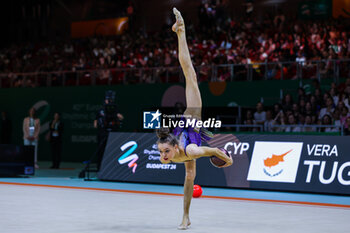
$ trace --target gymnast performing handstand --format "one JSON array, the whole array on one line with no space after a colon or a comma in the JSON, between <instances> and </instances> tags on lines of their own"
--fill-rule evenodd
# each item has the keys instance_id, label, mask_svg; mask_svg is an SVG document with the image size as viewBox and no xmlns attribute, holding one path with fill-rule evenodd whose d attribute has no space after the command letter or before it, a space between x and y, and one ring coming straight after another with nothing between
<instances>
[{"instance_id":1,"label":"gymnast performing handstand","mask_svg":"<svg viewBox=\"0 0 350 233\"><path fill-rule=\"evenodd\" d=\"M190 225L189 210L193 193L193 187L196 174L196 159L203 157L209 157L214 156L226 162L222 167L227 167L232 165L233 161L230 155L223 149L201 146L202 140L209 140L209 138L206 129L202 128L192 128L194 127L182 128L177 127L171 134L169 128L162 128L156 131L159 139L157 143L160 154L160 161L163 163L167 163L174 162L179 163L184 162L186 173L184 185L184 209L182 221L178 228L182 230L188 229ZM178 40L178 58L186 80L186 91L185 89L187 107L183 115L192 119L201 120L202 102L200 92L198 87L196 74L192 64L186 40L185 27L184 21L179 11L175 8L172 8L176 18L176 23L172 26L172 30L177 34Z\"/></svg>"}]
</instances>

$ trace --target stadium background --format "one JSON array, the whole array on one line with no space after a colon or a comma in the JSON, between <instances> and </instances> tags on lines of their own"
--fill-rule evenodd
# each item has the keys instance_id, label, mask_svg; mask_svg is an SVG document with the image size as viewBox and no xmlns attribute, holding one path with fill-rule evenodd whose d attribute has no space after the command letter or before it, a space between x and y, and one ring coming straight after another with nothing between
<instances>
[{"instance_id":1,"label":"stadium background","mask_svg":"<svg viewBox=\"0 0 350 233\"><path fill-rule=\"evenodd\" d=\"M203 196L192 200L191 209L192 232L269 232L346 232L349 228L348 213L350 206L350 155L348 147L350 128L350 0L236 0L174 0L170 1L114 0L19 0L0 3L0 112L6 112L11 124L10 145L3 145L3 133L0 142L0 222L3 232L173 232L182 213L184 164L160 164L154 131L143 128L143 112L160 110L167 113L175 110L184 103L184 77L178 62L176 36L170 29L174 19L171 9L177 7L185 18L189 48L197 75L203 103L203 117L213 117L223 121L222 129L212 129L216 137L207 143L213 147L225 147L236 162L230 167L218 170L206 158L198 159L195 183L203 187ZM109 136L99 173L91 160L98 147L98 132L93 123L108 90L115 91L117 107L124 117L120 128ZM31 107L35 107L41 123L38 160L39 168L35 168L31 147L18 147L23 145L23 121ZM51 151L48 135L49 123L55 112L59 112L64 123L62 161L60 169L51 168ZM9 129L8 122L2 119L0 130ZM16 160L18 155L27 155L30 161ZM14 167L21 169L19 177L13 177Z\"/></svg>"},{"instance_id":2,"label":"stadium background","mask_svg":"<svg viewBox=\"0 0 350 233\"><path fill-rule=\"evenodd\" d=\"M97 131L93 126L97 111L102 106L105 90L116 91L116 100L119 110L125 117L119 132L149 132L143 128L142 112L149 109L170 108L177 102L184 102L184 78L176 58L176 42L170 30L173 19L170 9L174 4L181 9L186 20L190 49L197 73L204 106L204 114L212 111L211 117L222 118L225 127L215 133L291 134L336 135L348 135L349 127L345 120L350 116L348 112L340 116L343 107L349 107L350 46L348 2L339 0L291 1L164 1L160 4L155 1L46 1L19 1L3 3L1 24L4 35L1 39L0 110L7 112L13 124L11 143L22 145L22 121L30 107L36 106L41 124L38 161L47 161L51 159L49 144L46 139L48 131L48 124L54 112L61 112L64 124L62 162L81 162L90 158L97 147ZM275 130L259 128L253 116L258 102L264 103L264 111L270 110L276 120ZM302 118L306 116L305 108L299 101L310 102L313 95L317 101L312 107L313 122L307 125ZM296 122L282 124L274 107L277 103L288 117L293 114ZM330 97L334 102L328 115L332 122L324 123L321 115L322 109L327 109L326 101ZM286 103L285 98L289 93L294 101L295 109L293 103ZM313 125L313 130L304 132L308 125ZM293 130L294 125L300 130Z\"/></svg>"}]
</instances>

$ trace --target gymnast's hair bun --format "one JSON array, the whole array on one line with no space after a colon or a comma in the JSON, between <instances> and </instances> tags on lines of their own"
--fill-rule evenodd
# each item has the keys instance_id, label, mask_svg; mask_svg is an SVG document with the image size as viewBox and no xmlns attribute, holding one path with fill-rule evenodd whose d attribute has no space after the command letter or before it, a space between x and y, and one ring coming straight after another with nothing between
<instances>
[{"instance_id":1,"label":"gymnast's hair bun","mask_svg":"<svg viewBox=\"0 0 350 233\"><path fill-rule=\"evenodd\" d=\"M168 137L169 137L170 133L170 132L169 128L160 128L156 130L157 137L160 139L164 139Z\"/></svg>"}]
</instances>

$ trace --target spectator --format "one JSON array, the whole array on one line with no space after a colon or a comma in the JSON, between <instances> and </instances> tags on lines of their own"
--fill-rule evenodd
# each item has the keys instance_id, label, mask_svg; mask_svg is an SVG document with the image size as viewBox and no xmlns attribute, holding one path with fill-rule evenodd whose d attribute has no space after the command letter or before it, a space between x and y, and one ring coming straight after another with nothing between
<instances>
[{"instance_id":1,"label":"spectator","mask_svg":"<svg viewBox=\"0 0 350 233\"><path fill-rule=\"evenodd\" d=\"M278 11L278 15L277 13L276 15L273 22L274 22L275 27L277 27L280 31L284 28L283 27L285 20L285 16L280 8Z\"/></svg>"},{"instance_id":2,"label":"spectator","mask_svg":"<svg viewBox=\"0 0 350 233\"><path fill-rule=\"evenodd\" d=\"M350 118L349 116L346 120L346 123L344 129L344 135L350 136Z\"/></svg>"},{"instance_id":3,"label":"spectator","mask_svg":"<svg viewBox=\"0 0 350 233\"><path fill-rule=\"evenodd\" d=\"M286 118L284 113L281 109L280 112L275 116L274 121L276 126L274 128L276 132L283 132L285 131L285 127L276 127L279 125L284 126L286 121Z\"/></svg>"},{"instance_id":4,"label":"spectator","mask_svg":"<svg viewBox=\"0 0 350 233\"><path fill-rule=\"evenodd\" d=\"M255 132L256 132L259 130L255 127L252 126L255 125L254 121L250 119L249 119L245 121L245 125L250 126L252 127L246 127L242 128L242 131Z\"/></svg>"},{"instance_id":5,"label":"spectator","mask_svg":"<svg viewBox=\"0 0 350 233\"><path fill-rule=\"evenodd\" d=\"M328 126L326 127L322 127L320 131L323 132L336 132L339 130L335 129L337 128L330 126L334 124L332 124L332 119L330 115L329 114L325 114L322 118L321 123L323 126Z\"/></svg>"},{"instance_id":6,"label":"spectator","mask_svg":"<svg viewBox=\"0 0 350 233\"><path fill-rule=\"evenodd\" d=\"M300 113L305 115L306 111L306 104L305 99L301 99L299 100L299 104L298 108Z\"/></svg>"},{"instance_id":7,"label":"spectator","mask_svg":"<svg viewBox=\"0 0 350 233\"><path fill-rule=\"evenodd\" d=\"M286 94L283 99L282 104L283 111L285 112L289 110L292 110L293 103L293 99L291 95L290 94Z\"/></svg>"},{"instance_id":8,"label":"spectator","mask_svg":"<svg viewBox=\"0 0 350 233\"><path fill-rule=\"evenodd\" d=\"M339 131L339 129L340 129L342 125L340 119L340 111L337 109L335 109L332 115L333 119L333 125L339 127L335 129Z\"/></svg>"},{"instance_id":9,"label":"spectator","mask_svg":"<svg viewBox=\"0 0 350 233\"><path fill-rule=\"evenodd\" d=\"M6 112L4 111L2 111L1 114L1 133L0 144L11 144L12 132L12 123L10 119L8 117Z\"/></svg>"},{"instance_id":10,"label":"spectator","mask_svg":"<svg viewBox=\"0 0 350 233\"><path fill-rule=\"evenodd\" d=\"M307 115L305 117L305 122L303 130L305 132L314 132L316 131L316 127L312 126L311 125L313 124L312 117L313 116Z\"/></svg>"},{"instance_id":11,"label":"spectator","mask_svg":"<svg viewBox=\"0 0 350 233\"><path fill-rule=\"evenodd\" d=\"M304 55L303 55L301 51L299 51L298 54L298 56L297 56L295 61L301 65L303 66L307 63L306 62L305 63L306 59Z\"/></svg>"},{"instance_id":12,"label":"spectator","mask_svg":"<svg viewBox=\"0 0 350 233\"><path fill-rule=\"evenodd\" d=\"M24 145L30 146L28 145L30 145L35 147L35 151L34 158L35 168L39 168L37 161L38 146L40 127L40 121L35 115L35 110L36 109L32 108L29 111L29 116L23 119L23 133Z\"/></svg>"},{"instance_id":13,"label":"spectator","mask_svg":"<svg viewBox=\"0 0 350 233\"><path fill-rule=\"evenodd\" d=\"M313 110L310 102L307 102L305 105L305 112L303 112L307 115L313 115L315 112L315 110Z\"/></svg>"},{"instance_id":14,"label":"spectator","mask_svg":"<svg viewBox=\"0 0 350 233\"><path fill-rule=\"evenodd\" d=\"M263 104L260 102L258 102L256 106L256 112L254 114L254 122L255 120L256 124L260 124L263 125L266 119L266 113L267 112L263 111Z\"/></svg>"},{"instance_id":15,"label":"spectator","mask_svg":"<svg viewBox=\"0 0 350 233\"><path fill-rule=\"evenodd\" d=\"M350 86L350 78L347 78L345 82L340 84L338 87L339 94L340 93L344 93L346 88L349 86Z\"/></svg>"},{"instance_id":16,"label":"spectator","mask_svg":"<svg viewBox=\"0 0 350 233\"><path fill-rule=\"evenodd\" d=\"M329 96L326 100L326 106L320 110L319 117L319 119L321 119L327 114L331 116L334 110L333 101L334 100L330 97Z\"/></svg>"},{"instance_id":17,"label":"spectator","mask_svg":"<svg viewBox=\"0 0 350 233\"><path fill-rule=\"evenodd\" d=\"M276 122L275 121L272 116L272 112L271 110L267 110L266 113L266 119L264 123L264 131L267 132L273 132L274 130L274 126Z\"/></svg>"},{"instance_id":18,"label":"spectator","mask_svg":"<svg viewBox=\"0 0 350 233\"><path fill-rule=\"evenodd\" d=\"M95 156L97 156L97 169L99 170L101 166L103 156L109 133L110 132L119 130L121 126L122 121L124 120L124 116L120 113L116 103L116 99L115 92L111 90L107 90L105 94L104 103L101 109L97 112L96 117L93 123L94 128L98 129L98 133L97 138L98 148Z\"/></svg>"},{"instance_id":19,"label":"spectator","mask_svg":"<svg viewBox=\"0 0 350 233\"><path fill-rule=\"evenodd\" d=\"M339 98L348 109L350 107L349 103L350 105L349 100L349 95L345 93L341 93L340 96L340 98Z\"/></svg>"},{"instance_id":20,"label":"spectator","mask_svg":"<svg viewBox=\"0 0 350 233\"><path fill-rule=\"evenodd\" d=\"M246 116L243 122L245 126L246 125L255 125L256 123L253 117L253 115L252 110L248 110L246 113ZM256 131L258 130L254 127L247 127L242 130L246 131Z\"/></svg>"},{"instance_id":21,"label":"spectator","mask_svg":"<svg viewBox=\"0 0 350 233\"><path fill-rule=\"evenodd\" d=\"M282 11L273 16L267 15L258 20L252 14L254 6L252 1L248 1L246 5L249 16L245 22L240 23L238 18L229 18L226 3L218 1L205 1L200 5L199 14L199 24L197 28L189 23L188 28L193 44L190 48L191 55L198 60L197 64L211 65L215 63L223 63L246 64L250 61L276 62L281 61L297 61L303 64L313 60L329 60L322 68L326 75L334 74L333 64L329 59L338 58L349 58L350 54L348 32L349 19L303 22L302 27L293 19L287 18ZM30 46L23 44L0 50L0 72L7 73L71 70L95 68L106 63L108 68L115 68L119 62L124 67L129 67L137 64L129 63L135 56L141 63L142 67L151 67L162 66L165 54L169 53L174 66L178 65L174 46L176 38L169 36L169 27L164 27L159 33L149 33L142 31L130 30L122 35L107 37L79 39L67 41L63 44L51 42L45 43L34 43ZM137 6L129 2L124 12L128 15L131 29ZM295 76L295 66L283 66L283 72L284 78L290 78ZM17 85L28 85L25 80L18 80ZM314 74L303 73L303 77L311 78ZM345 67L342 69L345 74L349 74L349 68ZM152 42L145 46L140 42L148 40ZM339 87L339 92L346 90L346 85ZM221 45L225 48L224 54L220 49ZM209 44L206 38L212 38ZM329 33L336 36L330 38ZM132 53L134 57L126 55ZM275 78L282 76L275 74Z\"/></svg>"},{"instance_id":22,"label":"spectator","mask_svg":"<svg viewBox=\"0 0 350 233\"><path fill-rule=\"evenodd\" d=\"M341 111L340 120L341 123L344 127L346 123L346 120L349 116L350 118L350 114L347 107L344 106Z\"/></svg>"},{"instance_id":23,"label":"spectator","mask_svg":"<svg viewBox=\"0 0 350 233\"><path fill-rule=\"evenodd\" d=\"M245 120L244 118L244 123L245 125L246 121L251 121L254 125L256 123L253 117L253 115L252 110L247 110Z\"/></svg>"},{"instance_id":24,"label":"spectator","mask_svg":"<svg viewBox=\"0 0 350 233\"><path fill-rule=\"evenodd\" d=\"M281 108L280 104L276 103L275 103L273 107L273 116L274 118L280 113L281 109Z\"/></svg>"},{"instance_id":25,"label":"spectator","mask_svg":"<svg viewBox=\"0 0 350 233\"><path fill-rule=\"evenodd\" d=\"M338 104L337 104L335 109L339 111L340 113L342 110L342 109L345 105L343 101L338 101Z\"/></svg>"},{"instance_id":26,"label":"spectator","mask_svg":"<svg viewBox=\"0 0 350 233\"><path fill-rule=\"evenodd\" d=\"M302 131L300 126L297 126L297 123L294 115L293 114L289 114L291 115L288 115L288 123L286 129L285 127L285 132L300 132Z\"/></svg>"},{"instance_id":27,"label":"spectator","mask_svg":"<svg viewBox=\"0 0 350 233\"><path fill-rule=\"evenodd\" d=\"M55 114L54 112L54 118L50 123L50 142L52 158L52 166L49 168L58 169L60 166L61 159L62 145L63 122L60 119L60 115L57 111Z\"/></svg>"},{"instance_id":28,"label":"spectator","mask_svg":"<svg viewBox=\"0 0 350 233\"><path fill-rule=\"evenodd\" d=\"M307 100L304 88L300 87L298 89L298 102L300 103L301 100L304 100L305 102L306 98Z\"/></svg>"},{"instance_id":29,"label":"spectator","mask_svg":"<svg viewBox=\"0 0 350 233\"><path fill-rule=\"evenodd\" d=\"M333 99L329 93L330 92L326 92L323 94L322 101L321 102L323 107L326 106L327 102L328 97L329 98L332 98L333 101ZM334 104L334 101L333 102Z\"/></svg>"},{"instance_id":30,"label":"spectator","mask_svg":"<svg viewBox=\"0 0 350 233\"><path fill-rule=\"evenodd\" d=\"M301 114L299 114L297 119L298 121L298 125L302 126L305 125L305 115ZM303 131L303 128L300 129Z\"/></svg>"},{"instance_id":31,"label":"spectator","mask_svg":"<svg viewBox=\"0 0 350 233\"><path fill-rule=\"evenodd\" d=\"M331 88L329 93L331 98L332 98L335 106L336 106L338 105L339 97L337 92L335 88Z\"/></svg>"},{"instance_id":32,"label":"spectator","mask_svg":"<svg viewBox=\"0 0 350 233\"><path fill-rule=\"evenodd\" d=\"M325 125L325 123L335 126L333 127L327 127L321 131L324 132L338 132L341 126L347 127L346 123L346 119L350 116L348 109L345 105L343 101L341 101L345 98L339 98L337 107L334 109L333 99L331 95L327 92L323 94L323 99L325 99L325 107L318 111L320 105L316 105L316 97L313 95L310 96L310 101L305 102L303 97L299 100L300 104L301 105L293 104L291 109L287 108L285 112L281 110L279 105L275 104L272 111L270 110L265 113L270 115L265 117L267 119L264 123L264 131L271 131L272 129L278 131L283 131L292 132L294 131L299 132L299 130L307 132L312 132L316 131L316 126L310 126L315 124ZM291 98L288 98L286 94L283 103L292 102L287 100ZM285 125L285 122L287 122L287 127L278 127L278 125ZM274 111L274 117L273 121L270 116ZM331 89L335 90L335 86L333 83ZM300 96L303 96L301 91L299 91ZM303 124L303 128L299 127ZM327 118L323 116L328 115ZM300 125L298 126L291 126L293 125ZM302 109L301 106L305 106ZM291 114L294 117L290 117ZM288 115L288 118L284 117Z\"/></svg>"},{"instance_id":33,"label":"spectator","mask_svg":"<svg viewBox=\"0 0 350 233\"><path fill-rule=\"evenodd\" d=\"M294 115L295 119L298 119L300 114L299 109L299 108L298 104L294 103L292 106L292 114Z\"/></svg>"},{"instance_id":34,"label":"spectator","mask_svg":"<svg viewBox=\"0 0 350 233\"><path fill-rule=\"evenodd\" d=\"M324 97L324 96L322 97L322 93L321 89L315 89L314 97L315 95L315 101L316 105L321 106L322 106L323 100L326 100L322 98L325 98ZM311 99L310 100L311 102Z\"/></svg>"}]
</instances>

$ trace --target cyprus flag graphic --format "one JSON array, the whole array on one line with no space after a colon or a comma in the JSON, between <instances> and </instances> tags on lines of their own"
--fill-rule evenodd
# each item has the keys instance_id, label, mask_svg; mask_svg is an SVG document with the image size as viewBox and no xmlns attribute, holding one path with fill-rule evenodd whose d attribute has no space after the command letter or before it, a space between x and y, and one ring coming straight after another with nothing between
<instances>
[{"instance_id":1,"label":"cyprus flag graphic","mask_svg":"<svg viewBox=\"0 0 350 233\"><path fill-rule=\"evenodd\" d=\"M297 172L303 144L302 142L276 142L256 141L254 147L250 166L247 179L250 181L256 181L279 182L294 183L296 179Z\"/></svg>"}]
</instances>

